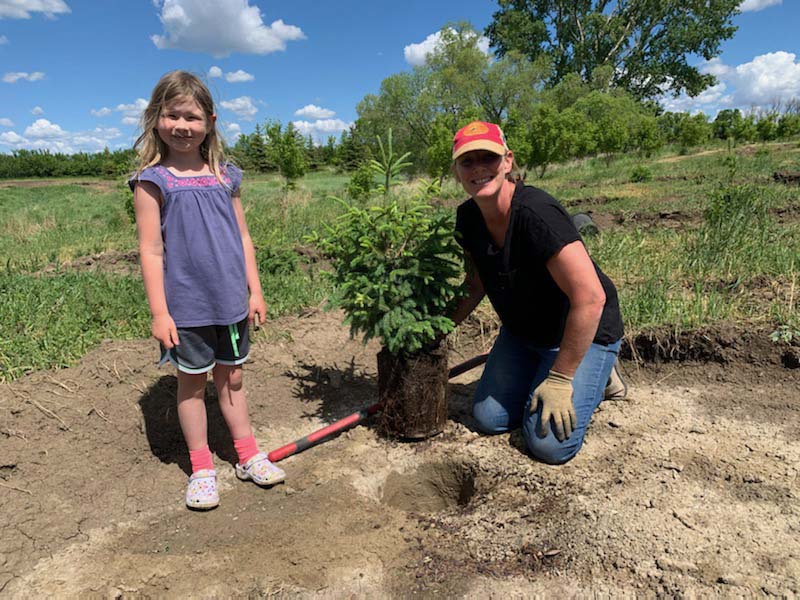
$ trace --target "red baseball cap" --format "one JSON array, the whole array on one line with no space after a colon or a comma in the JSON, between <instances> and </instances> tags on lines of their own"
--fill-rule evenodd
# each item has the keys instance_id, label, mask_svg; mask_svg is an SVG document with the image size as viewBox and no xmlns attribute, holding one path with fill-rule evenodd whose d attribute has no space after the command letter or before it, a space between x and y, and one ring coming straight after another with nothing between
<instances>
[{"instance_id":1,"label":"red baseball cap","mask_svg":"<svg viewBox=\"0 0 800 600\"><path fill-rule=\"evenodd\" d=\"M495 124L479 121L475 121L470 123L458 131L455 135L453 141L452 159L455 160L464 153L475 150L485 150L490 151L499 155L504 155L508 150L504 134L499 126Z\"/></svg>"}]
</instances>

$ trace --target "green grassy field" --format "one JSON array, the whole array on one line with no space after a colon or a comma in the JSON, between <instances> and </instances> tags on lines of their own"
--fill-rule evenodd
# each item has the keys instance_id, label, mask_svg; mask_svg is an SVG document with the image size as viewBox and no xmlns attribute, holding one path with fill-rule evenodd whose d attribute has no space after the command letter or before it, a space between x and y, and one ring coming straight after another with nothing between
<instances>
[{"instance_id":1,"label":"green grassy field","mask_svg":"<svg viewBox=\"0 0 800 600\"><path fill-rule=\"evenodd\" d=\"M800 171L800 144L783 144L742 147L731 153L721 146L688 156L664 153L647 159L627 155L609 163L598 158L550 168L543 180L529 174L528 182L549 191L573 212L592 210L598 221L605 216L601 234L586 240L593 257L618 285L628 333L663 325L682 330L726 321L800 337L800 320L797 309L800 284L800 187L775 183L771 176L777 170ZM127 215L122 187L99 179L95 181L38 181L4 185L0 190L0 382L13 379L30 370L71 364L102 340L149 336L149 316L137 266L129 259L136 248L135 228ZM313 249L308 247L303 237L335 218L339 209L330 195L343 196L349 176L321 171L307 175L296 190L284 195L276 177L262 176L246 179L242 198L257 251L263 286L272 318L323 303L329 291ZM464 195L451 180L444 185L439 203L451 210ZM112 268L104 268L103 256L120 256ZM631 181L636 167L642 181ZM662 217L678 214L680 223ZM97 263L93 269L82 268L87 261ZM397 186L397 193L408 193L407 186Z\"/></svg>"}]
</instances>

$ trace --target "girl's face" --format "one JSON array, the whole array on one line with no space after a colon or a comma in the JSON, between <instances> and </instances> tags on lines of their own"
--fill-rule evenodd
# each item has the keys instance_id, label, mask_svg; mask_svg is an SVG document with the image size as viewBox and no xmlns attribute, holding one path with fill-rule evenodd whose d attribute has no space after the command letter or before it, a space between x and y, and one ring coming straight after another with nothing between
<instances>
[{"instance_id":1,"label":"girl's face","mask_svg":"<svg viewBox=\"0 0 800 600\"><path fill-rule=\"evenodd\" d=\"M510 150L504 155L499 155L486 150L474 150L461 155L455 162L456 176L467 194L474 198L487 198L496 196L502 187L507 175L512 170L513 160L513 155Z\"/></svg>"},{"instance_id":2,"label":"girl's face","mask_svg":"<svg viewBox=\"0 0 800 600\"><path fill-rule=\"evenodd\" d=\"M158 119L157 132L160 138L170 151L180 154L199 153L199 149L206 136L211 130L216 115L212 115L210 123L204 112L194 99L189 97L179 97L164 106Z\"/></svg>"}]
</instances>

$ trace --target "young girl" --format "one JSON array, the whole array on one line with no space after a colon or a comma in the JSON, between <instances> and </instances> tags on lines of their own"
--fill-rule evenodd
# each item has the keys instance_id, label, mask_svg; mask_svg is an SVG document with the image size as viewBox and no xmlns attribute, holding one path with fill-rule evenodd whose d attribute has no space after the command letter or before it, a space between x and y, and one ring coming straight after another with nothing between
<instances>
[{"instance_id":1,"label":"young girl","mask_svg":"<svg viewBox=\"0 0 800 600\"><path fill-rule=\"evenodd\" d=\"M213 509L219 503L214 466L207 439L207 419L204 396L207 374L210 370L218 393L221 410L230 431L239 460L234 469L238 478L266 486L281 482L286 475L259 450L251 428L242 380L242 366L249 353L248 322L265 317L266 308L258 275L254 248L245 220L239 192L243 172L224 160L211 93L197 77L185 71L173 71L161 77L142 116L142 133L135 143L140 163L130 185L133 190L143 279L152 317L152 335L161 343L162 363L168 360L177 368L177 406L180 425L188 447L192 469L186 494L186 506L195 509Z\"/></svg>"}]
</instances>

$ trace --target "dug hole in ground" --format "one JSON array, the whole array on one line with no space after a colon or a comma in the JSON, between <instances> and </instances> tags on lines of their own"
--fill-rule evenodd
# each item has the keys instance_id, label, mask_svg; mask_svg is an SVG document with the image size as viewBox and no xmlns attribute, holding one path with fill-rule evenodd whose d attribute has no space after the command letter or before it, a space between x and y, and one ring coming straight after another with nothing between
<instances>
[{"instance_id":1,"label":"dug hole in ground","mask_svg":"<svg viewBox=\"0 0 800 600\"><path fill-rule=\"evenodd\" d=\"M268 490L237 480L232 467L237 459L210 385L208 391L210 443L219 476L221 506L208 513L189 512L182 504L190 464L176 418L174 372L155 368L156 347L153 341L106 342L71 369L37 372L0 388L0 593L5 597L378 597L431 596L489 598L571 595L797 596L800 592L800 509L798 483L800 459L799 371L787 357L798 349L770 343L763 334L715 329L689 340L643 339L639 347L645 362L622 361L630 387L627 401L605 402L593 418L584 448L572 462L557 468L534 462L525 455L519 432L491 437L477 434L469 407L481 366L450 381L449 415L442 434L416 443L399 443L378 435L376 419L282 462L287 482ZM376 346L349 339L340 314L316 312L271 322L256 342L244 375L256 436L262 448L269 451L375 402L377 395ZM450 352L451 366L488 349L493 334L463 327Z\"/></svg>"}]
</instances>

